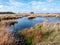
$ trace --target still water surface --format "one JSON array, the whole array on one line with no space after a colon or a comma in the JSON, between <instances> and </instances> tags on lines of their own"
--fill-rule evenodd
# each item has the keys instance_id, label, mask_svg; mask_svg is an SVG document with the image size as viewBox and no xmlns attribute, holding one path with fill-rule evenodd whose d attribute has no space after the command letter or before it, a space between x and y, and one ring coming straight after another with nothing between
<instances>
[{"instance_id":1,"label":"still water surface","mask_svg":"<svg viewBox=\"0 0 60 45\"><path fill-rule=\"evenodd\" d=\"M46 20L48 20L48 22L60 22L60 18L52 17L47 17L49 18L43 17L37 17L33 19L28 19L28 17L22 17L24 18L15 19L19 22L18 23L14 23L16 24L10 26L10 29L13 29L15 31L22 30L23 29L32 27L36 24L44 22Z\"/></svg>"}]
</instances>

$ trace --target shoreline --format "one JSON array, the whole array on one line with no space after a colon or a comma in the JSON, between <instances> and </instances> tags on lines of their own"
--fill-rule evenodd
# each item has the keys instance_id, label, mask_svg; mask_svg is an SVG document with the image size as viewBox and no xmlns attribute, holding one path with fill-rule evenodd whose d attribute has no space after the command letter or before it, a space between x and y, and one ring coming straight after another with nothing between
<instances>
[{"instance_id":1,"label":"shoreline","mask_svg":"<svg viewBox=\"0 0 60 45\"><path fill-rule=\"evenodd\" d=\"M0 21L3 20L15 19L21 18L26 16L27 17L29 18L30 16L30 18L35 17L55 17L60 18L60 14L0 14Z\"/></svg>"}]
</instances>

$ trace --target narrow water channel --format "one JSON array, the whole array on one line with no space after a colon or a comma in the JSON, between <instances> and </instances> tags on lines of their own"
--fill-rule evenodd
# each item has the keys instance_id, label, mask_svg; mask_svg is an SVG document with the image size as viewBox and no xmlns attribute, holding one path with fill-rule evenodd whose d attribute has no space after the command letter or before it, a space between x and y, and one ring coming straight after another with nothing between
<instances>
[{"instance_id":1,"label":"narrow water channel","mask_svg":"<svg viewBox=\"0 0 60 45\"><path fill-rule=\"evenodd\" d=\"M28 19L28 17L22 17L24 18L15 19L19 22L18 23L14 23L16 24L10 26L9 28L14 30L15 31L22 30L23 29L32 27L36 24L44 22L46 20L48 20L48 22L60 22L60 18L52 17L47 17L49 18L45 17L37 17L33 19Z\"/></svg>"}]
</instances>

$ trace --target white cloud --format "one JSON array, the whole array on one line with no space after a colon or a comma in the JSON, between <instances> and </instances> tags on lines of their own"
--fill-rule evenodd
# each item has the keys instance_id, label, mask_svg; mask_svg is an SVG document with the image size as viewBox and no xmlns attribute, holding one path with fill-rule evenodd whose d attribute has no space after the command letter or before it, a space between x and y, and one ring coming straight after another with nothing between
<instances>
[{"instance_id":1,"label":"white cloud","mask_svg":"<svg viewBox=\"0 0 60 45\"><path fill-rule=\"evenodd\" d=\"M39 1L32 1L31 3L33 8L36 9L40 9L40 8L44 2L39 2L41 1L37 2Z\"/></svg>"},{"instance_id":2,"label":"white cloud","mask_svg":"<svg viewBox=\"0 0 60 45\"><path fill-rule=\"evenodd\" d=\"M0 4L0 8L3 8L5 6L1 5Z\"/></svg>"},{"instance_id":3,"label":"white cloud","mask_svg":"<svg viewBox=\"0 0 60 45\"><path fill-rule=\"evenodd\" d=\"M44 11L45 11L48 9L46 8L41 9Z\"/></svg>"},{"instance_id":4,"label":"white cloud","mask_svg":"<svg viewBox=\"0 0 60 45\"><path fill-rule=\"evenodd\" d=\"M55 0L48 0L41 2L43 1L37 1L33 0L27 3L19 2L16 0L8 0L10 1L6 3L9 5L4 5L0 0L1 4L0 7L0 11L7 11L20 12L32 12L30 11L39 12L51 12L55 10L59 11L58 9L53 9L57 7L54 7L55 4L50 2L52 2ZM47 2L46 3L46 1L47 1ZM56 12L57 11L55 11L55 12Z\"/></svg>"},{"instance_id":5,"label":"white cloud","mask_svg":"<svg viewBox=\"0 0 60 45\"><path fill-rule=\"evenodd\" d=\"M49 10L47 11L53 11L54 9L53 8L49 8L45 7L47 8L42 8L43 11Z\"/></svg>"},{"instance_id":6,"label":"white cloud","mask_svg":"<svg viewBox=\"0 0 60 45\"><path fill-rule=\"evenodd\" d=\"M9 0L9 4L15 6L22 6L26 4L19 2L18 2L15 0Z\"/></svg>"},{"instance_id":7,"label":"white cloud","mask_svg":"<svg viewBox=\"0 0 60 45\"><path fill-rule=\"evenodd\" d=\"M55 0L47 0L47 2L53 2Z\"/></svg>"}]
</instances>

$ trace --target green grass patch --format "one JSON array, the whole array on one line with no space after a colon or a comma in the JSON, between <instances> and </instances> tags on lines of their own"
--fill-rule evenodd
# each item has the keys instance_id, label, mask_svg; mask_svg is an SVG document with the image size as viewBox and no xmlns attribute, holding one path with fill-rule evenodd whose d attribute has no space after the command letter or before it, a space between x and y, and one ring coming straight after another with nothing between
<instances>
[{"instance_id":1,"label":"green grass patch","mask_svg":"<svg viewBox=\"0 0 60 45\"><path fill-rule=\"evenodd\" d=\"M42 30L42 26L35 26L34 29L37 30Z\"/></svg>"}]
</instances>

